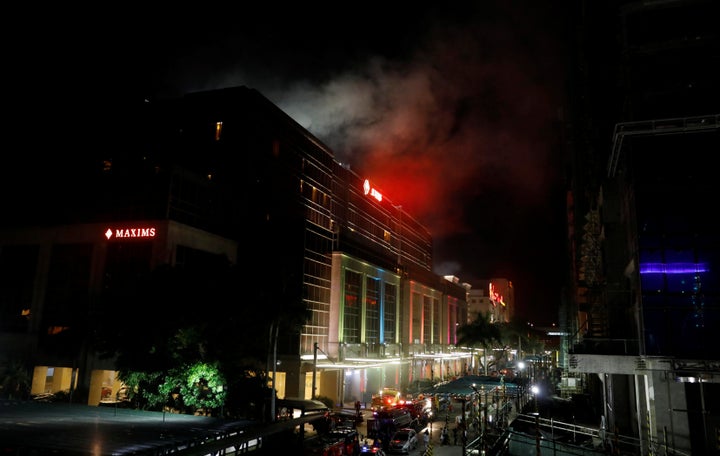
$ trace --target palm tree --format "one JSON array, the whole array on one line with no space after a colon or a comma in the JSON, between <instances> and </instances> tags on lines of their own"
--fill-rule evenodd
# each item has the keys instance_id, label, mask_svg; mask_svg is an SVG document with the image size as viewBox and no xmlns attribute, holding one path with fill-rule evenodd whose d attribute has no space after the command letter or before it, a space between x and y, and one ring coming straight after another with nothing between
<instances>
[{"instance_id":1,"label":"palm tree","mask_svg":"<svg viewBox=\"0 0 720 456\"><path fill-rule=\"evenodd\" d=\"M485 313L480 312L474 321L466 325L459 326L457 333L458 339L457 346L467 346L472 347L479 346L483 348L484 366L485 375L488 375L487 349L493 346L501 344L501 333L498 325L491 323L491 314L489 311Z\"/></svg>"},{"instance_id":2,"label":"palm tree","mask_svg":"<svg viewBox=\"0 0 720 456\"><path fill-rule=\"evenodd\" d=\"M517 358L522 359L521 351L527 351L530 344L530 340L526 323L516 320L510 320L512 321L500 323L500 327L502 343L505 347L517 347Z\"/></svg>"}]
</instances>

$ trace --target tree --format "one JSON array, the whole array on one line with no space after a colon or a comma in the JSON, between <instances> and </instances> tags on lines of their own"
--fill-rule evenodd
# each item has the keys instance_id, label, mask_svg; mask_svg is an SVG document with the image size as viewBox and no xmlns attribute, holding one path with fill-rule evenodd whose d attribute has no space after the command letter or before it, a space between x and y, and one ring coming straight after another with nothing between
<instances>
[{"instance_id":1,"label":"tree","mask_svg":"<svg viewBox=\"0 0 720 456\"><path fill-rule=\"evenodd\" d=\"M502 343L507 347L518 347L518 357L521 358L523 357L521 352L530 353L544 352L544 343L535 331L526 323L519 320L512 320L509 322L500 324L501 336Z\"/></svg>"},{"instance_id":2,"label":"tree","mask_svg":"<svg viewBox=\"0 0 720 456\"><path fill-rule=\"evenodd\" d=\"M488 374L487 349L501 344L501 333L498 325L491 322L491 312L481 313L478 314L475 320L468 324L459 327L457 332L458 336L457 346L468 346L472 347L479 346L483 348L484 361L483 362L485 375Z\"/></svg>"},{"instance_id":3,"label":"tree","mask_svg":"<svg viewBox=\"0 0 720 456\"><path fill-rule=\"evenodd\" d=\"M10 359L0 373L0 397L4 397L10 399L27 399L30 395L32 379L29 369L26 362L20 359Z\"/></svg>"},{"instance_id":4,"label":"tree","mask_svg":"<svg viewBox=\"0 0 720 456\"><path fill-rule=\"evenodd\" d=\"M185 370L201 364L216 367L219 375L228 380L221 397L231 402L233 406L223 409L229 416L249 412L254 415L269 403L268 380L272 366L267 362L274 343L280 343L285 352L297 351L298 332L310 314L304 303L302 279L291 273L285 273L280 265L271 266L273 274L257 274L258 264L248 262L235 266L219 258L195 267L180 267L161 266L129 287L108 288L101 298L103 314L99 314L95 326L95 347L104 357L114 357L123 381L132 381L140 407L158 408L169 404L180 409L195 405L195 395L187 396ZM278 338L268 340L271 327L277 331ZM208 392L198 385L197 397Z\"/></svg>"}]
</instances>

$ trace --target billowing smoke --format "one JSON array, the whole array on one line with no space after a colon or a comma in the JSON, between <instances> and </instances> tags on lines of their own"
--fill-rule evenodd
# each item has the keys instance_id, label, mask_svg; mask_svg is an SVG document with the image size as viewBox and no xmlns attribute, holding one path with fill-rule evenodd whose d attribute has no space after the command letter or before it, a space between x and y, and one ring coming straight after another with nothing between
<instances>
[{"instance_id":1,"label":"billowing smoke","mask_svg":"<svg viewBox=\"0 0 720 456\"><path fill-rule=\"evenodd\" d=\"M412 41L415 47L396 55L366 53L356 60L339 63L317 74L301 71L296 61L291 70L277 71L277 61L268 62L259 76L257 65L252 76L243 65L205 81L203 88L237 85L255 87L333 150L338 161L349 164L360 176L370 178L384 195L430 229L436 242L436 273L462 275L461 280L508 274L512 278L525 274L517 270L537 251L537 243L548 243L542 231L557 214L558 194L552 194L562 170L558 152L562 89L565 82L559 51L549 51L556 44L545 29L555 25L532 23L538 17L533 11L505 11L494 11L494 15L503 14L502 21L471 22L440 22ZM537 238L527 237L529 225L537 225Z\"/></svg>"}]
</instances>

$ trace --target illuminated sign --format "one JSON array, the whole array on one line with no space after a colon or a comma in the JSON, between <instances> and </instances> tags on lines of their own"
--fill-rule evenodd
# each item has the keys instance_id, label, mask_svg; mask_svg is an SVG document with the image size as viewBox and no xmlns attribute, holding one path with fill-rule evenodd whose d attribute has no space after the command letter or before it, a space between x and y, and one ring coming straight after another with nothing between
<instances>
[{"instance_id":1,"label":"illuminated sign","mask_svg":"<svg viewBox=\"0 0 720 456\"><path fill-rule=\"evenodd\" d=\"M383 197L381 193L377 190L374 188L372 188L368 179L367 178L364 182L363 187L364 193L365 195L369 195L373 197L378 201L382 201Z\"/></svg>"},{"instance_id":2,"label":"illuminated sign","mask_svg":"<svg viewBox=\"0 0 720 456\"><path fill-rule=\"evenodd\" d=\"M506 302L505 304L503 297L496 289L492 281L489 285L489 296L494 307L496 306L498 302L502 304L502 306L506 306Z\"/></svg>"},{"instance_id":3,"label":"illuminated sign","mask_svg":"<svg viewBox=\"0 0 720 456\"><path fill-rule=\"evenodd\" d=\"M138 238L154 238L156 235L156 228L152 227L146 227L142 228L121 228L113 230L109 228L104 233L107 239L109 240L113 238L117 239Z\"/></svg>"},{"instance_id":4,"label":"illuminated sign","mask_svg":"<svg viewBox=\"0 0 720 456\"><path fill-rule=\"evenodd\" d=\"M708 272L710 267L705 263L640 263L640 274L688 274Z\"/></svg>"}]
</instances>

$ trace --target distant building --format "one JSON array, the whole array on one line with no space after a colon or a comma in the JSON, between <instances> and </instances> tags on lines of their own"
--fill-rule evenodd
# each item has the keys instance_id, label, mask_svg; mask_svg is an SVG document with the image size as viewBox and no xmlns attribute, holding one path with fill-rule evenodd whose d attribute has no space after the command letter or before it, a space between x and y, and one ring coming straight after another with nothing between
<instances>
[{"instance_id":1,"label":"distant building","mask_svg":"<svg viewBox=\"0 0 720 456\"><path fill-rule=\"evenodd\" d=\"M490 313L490 323L496 323L500 322L505 323L509 322L514 314L514 290L512 282L506 279L498 278L475 282L468 293L468 315L469 321L473 320L480 314Z\"/></svg>"}]
</instances>

